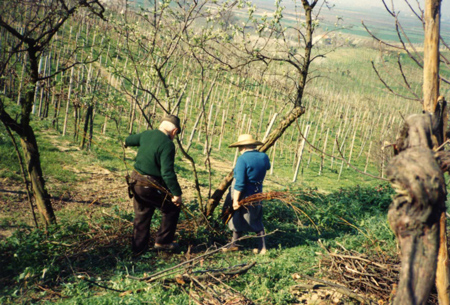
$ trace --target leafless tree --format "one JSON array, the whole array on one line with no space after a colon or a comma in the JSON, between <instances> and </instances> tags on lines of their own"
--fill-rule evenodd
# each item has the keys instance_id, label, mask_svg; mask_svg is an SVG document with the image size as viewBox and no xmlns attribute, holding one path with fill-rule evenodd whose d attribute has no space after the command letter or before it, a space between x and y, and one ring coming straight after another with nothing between
<instances>
[{"instance_id":1,"label":"leafless tree","mask_svg":"<svg viewBox=\"0 0 450 305\"><path fill-rule=\"evenodd\" d=\"M260 77L274 79L278 87L282 87L284 92L290 92L284 101L290 109L289 113L267 137L259 151L266 152L300 116L306 112L302 103L308 83L320 75L310 70L311 63L318 58L325 56L325 54L313 54L314 47L313 36L320 24L319 17L322 9L328 5L327 1L311 0L302 0L298 5L295 1L296 21L294 25L286 26L283 21L283 8L277 0L272 19L265 15L260 18L253 16L256 9L251 3L248 7L249 15L247 20L243 25L239 24L230 25L225 34L218 35L216 39L203 47L213 60L221 64L223 68L249 74L254 69L258 69ZM230 172L222 181L209 199L207 207L207 215L211 216L232 180L233 172ZM222 18L219 12L218 19ZM285 64L282 68L280 64Z\"/></svg>"},{"instance_id":2,"label":"leafless tree","mask_svg":"<svg viewBox=\"0 0 450 305\"><path fill-rule=\"evenodd\" d=\"M34 130L31 125L32 115L32 109L34 104L36 87L39 82L49 79L64 70L69 69L78 62L69 62L56 71L49 75L44 76L39 73L39 63L40 59L49 47L52 40L57 33L61 31L63 26L69 19L83 9L88 13L103 18L104 8L98 0L37 0L33 1L25 0L10 1L2 0L0 4L0 28L2 35L0 70L0 78L7 77L20 65L20 61L25 61L25 94L20 100L19 108L15 107L15 101L18 96L13 94L0 96L0 119L5 125L19 136L27 172L30 180L34 198L40 214L46 226L56 222L49 195L46 189L41 166L38 146Z\"/></svg>"},{"instance_id":3,"label":"leafless tree","mask_svg":"<svg viewBox=\"0 0 450 305\"><path fill-rule=\"evenodd\" d=\"M426 0L423 10L417 0L417 8L413 8L409 1L404 0L415 16L422 24L424 31L424 47L423 54L409 38L407 31L402 24L392 2L390 6L382 0L386 10L394 20L398 43L389 43L380 39L363 23L369 34L380 43L401 53L407 54L407 58L423 71L422 97L412 89L409 77L404 71L400 55L397 62L402 82L409 96L392 89L392 79L383 78L374 63L373 67L380 80L391 93L408 99L420 101L423 106L423 114L411 116L406 119L403 131L394 147L397 155L392 159L387 169L387 176L398 193L390 207L388 215L389 222L399 241L401 249L401 272L397 291L394 300L394 304L426 304L435 277L438 292L439 304L450 304L449 290L450 286L446 228L446 216L445 211L446 191L444 173L448 171L448 152L441 150L447 139L447 105L445 99L439 95L440 83L448 84L449 80L443 77L439 72L440 64L449 67L449 61L440 51L440 42L448 49L440 34L440 0Z\"/></svg>"}]
</instances>

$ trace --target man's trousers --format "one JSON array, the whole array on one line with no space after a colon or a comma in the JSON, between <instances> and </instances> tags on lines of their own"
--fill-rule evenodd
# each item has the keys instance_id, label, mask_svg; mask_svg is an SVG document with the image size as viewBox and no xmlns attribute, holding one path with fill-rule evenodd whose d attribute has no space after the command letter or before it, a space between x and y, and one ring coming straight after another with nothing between
<instances>
[{"instance_id":1,"label":"man's trousers","mask_svg":"<svg viewBox=\"0 0 450 305\"><path fill-rule=\"evenodd\" d=\"M179 216L181 208L172 203L170 196L162 191L152 187L138 184L133 186L133 200L135 216L134 221L134 226L132 242L132 250L134 253L138 253L147 249L149 241L151 220L154 213L155 209L161 210L162 216L161 225L156 236L155 242L159 244L169 244L173 242Z\"/></svg>"}]
</instances>

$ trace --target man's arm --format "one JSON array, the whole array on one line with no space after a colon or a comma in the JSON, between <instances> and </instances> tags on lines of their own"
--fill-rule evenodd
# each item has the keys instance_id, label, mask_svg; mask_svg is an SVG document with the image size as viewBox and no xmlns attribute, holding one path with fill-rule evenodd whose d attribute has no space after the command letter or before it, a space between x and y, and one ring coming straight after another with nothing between
<instances>
[{"instance_id":1,"label":"man's arm","mask_svg":"<svg viewBox=\"0 0 450 305\"><path fill-rule=\"evenodd\" d=\"M233 209L236 210L239 208L239 204L238 204L242 191L244 191L245 185L245 175L246 165L243 159L244 158L239 157L237 161L234 169L234 173L235 183L233 193Z\"/></svg>"},{"instance_id":2,"label":"man's arm","mask_svg":"<svg viewBox=\"0 0 450 305\"><path fill-rule=\"evenodd\" d=\"M141 134L139 133L140 134L136 134L128 136L125 140L125 147L132 146L139 146L140 144L140 140Z\"/></svg>"},{"instance_id":3,"label":"man's arm","mask_svg":"<svg viewBox=\"0 0 450 305\"><path fill-rule=\"evenodd\" d=\"M181 196L182 192L179 184L177 178L174 168L175 150L175 146L173 145L169 145L162 150L160 158L161 168L161 175L163 179L170 191L175 197L180 197L175 200L181 201Z\"/></svg>"},{"instance_id":4,"label":"man's arm","mask_svg":"<svg viewBox=\"0 0 450 305\"><path fill-rule=\"evenodd\" d=\"M233 209L235 210L239 209L239 206L240 208L238 201L239 203L240 194L241 196L241 191L239 191L235 189L236 190L232 190L234 191L233 198Z\"/></svg>"}]
</instances>

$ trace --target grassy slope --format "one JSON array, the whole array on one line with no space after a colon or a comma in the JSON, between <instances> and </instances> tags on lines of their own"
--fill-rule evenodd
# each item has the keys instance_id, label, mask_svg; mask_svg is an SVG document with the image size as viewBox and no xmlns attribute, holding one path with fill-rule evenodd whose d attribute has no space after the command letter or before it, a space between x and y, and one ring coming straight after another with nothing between
<instances>
[{"instance_id":1,"label":"grassy slope","mask_svg":"<svg viewBox=\"0 0 450 305\"><path fill-rule=\"evenodd\" d=\"M125 275L141 276L165 269L186 259L189 250L200 253L215 242L224 245L231 235L221 224L215 224L218 234L203 228L193 229L183 214L178 237L183 253L172 256L150 252L137 259L132 259L128 245L131 232L132 209L126 196L123 177L126 171L121 157L120 140L116 135L96 136L91 152L80 151L69 137L63 138L59 131L55 132L46 121L35 122L47 184L57 211L60 227L51 229L46 237L42 231L33 231L24 195L16 185L20 178L14 152L9 148L11 143L0 126L0 146L2 187L1 200L8 204L2 206L1 229L21 228L9 239L1 239L0 265L6 266L1 275L2 287L0 301L11 304L26 303L36 300L75 304L99 304L148 302L152 304L189 304L189 296L175 286L149 285L129 279ZM326 246L335 247L339 243L349 249L364 252L371 248L393 253L396 245L386 223L386 211L391 190L379 187L380 181L364 176L345 166L340 180L336 168L325 167L322 175L318 175L319 157L312 154L310 166L303 165L297 184L292 182L293 147L288 136L283 139L285 150L275 162L274 174L267 177L266 189L289 189L297 195L297 203L321 230L321 236L305 216L295 217L293 211L279 202L268 202L264 217L268 233L279 230L268 237L269 254L265 256L251 255L252 240L243 242L247 249L239 253L215 255L194 268L205 269L224 267L255 260L258 264L246 274L228 284L257 303L268 304L287 304L295 300L288 287L295 284L292 274L296 272L320 276L317 252L322 251L317 242L320 238ZM369 60L379 61L389 69L388 62L395 62L395 54L366 48L344 47L329 55L315 66L325 76L309 88L306 102L307 110L318 115L333 103L340 103L375 114L387 112L388 105L402 112L418 112L419 106L405 106L405 102L385 94L371 71ZM235 154L223 151L213 153L213 158L224 166L219 170L213 168L213 186L219 181L227 168L231 168ZM84 280L88 276L94 282L119 290L147 289L139 293L123 296ZM185 181L191 181L190 166L178 157L177 170ZM192 153L197 160L202 160L202 145L197 143ZM231 123L225 143L233 142L235 134ZM305 115L298 124L318 124L313 115L308 121ZM355 165L364 169L365 156L355 160ZM200 166L203 186L207 186L205 168ZM329 128L337 129L339 122L334 119L328 121ZM133 151L127 150L127 165L132 164ZM369 167L370 172L377 174L376 158ZM195 210L194 198L188 197L188 208ZM420 83L420 74L408 66L410 72ZM153 229L157 227L161 217L156 214ZM98 117L96 125L100 126L102 118Z\"/></svg>"},{"instance_id":2,"label":"grassy slope","mask_svg":"<svg viewBox=\"0 0 450 305\"><path fill-rule=\"evenodd\" d=\"M27 206L21 203L21 209L12 209L2 221L2 227L20 226L22 230L18 231L8 242L2 241L4 251L1 259L8 268L2 277L7 285L3 291L2 301L14 303L27 302L30 298L59 300L63 303L92 304L106 304L122 302L149 302L154 304L189 304L189 297L176 287L155 285L143 292L119 298L119 293L103 289L78 277L87 275L99 284L120 290L134 290L148 285L126 278L127 274L140 276L162 270L185 260L184 254L169 256L150 252L138 259L131 259L128 243L132 229L126 220L132 220L132 211L125 194L123 177L125 173L118 138L97 136L91 152L80 151L69 138L64 138L43 122L37 125L43 165L50 191L53 196L60 225L47 238L38 232L30 234L26 224L30 219L14 221L14 217L27 211ZM345 168L341 179L337 182L337 173L326 167L322 175L318 176L318 159L314 156L309 167L304 168L297 183L291 183L292 176L291 162L283 162L283 158L277 160L273 175L267 177L266 189L279 189L288 188L295 193L299 187L309 194L308 188L317 188L321 192L305 198L305 202L310 202L316 206L310 209L302 200L297 203L321 229L321 236L303 215L298 223L292 210L277 202L268 203L265 215L265 222L268 232L278 231L268 237L269 254L263 257L254 256L251 252L254 240L243 242L247 249L239 253L227 254L218 254L206 260L200 269L214 269L254 261L258 263L251 271L229 284L249 298L264 304L284 304L295 300L288 287L296 283L291 275L297 271L312 275L319 271L317 252L322 251L316 242L320 238L325 244L333 246L337 241L351 249L361 250L364 246L379 242L388 249L392 249L394 242L386 224L385 215L389 194L382 191L382 208L372 206L380 203L376 186L379 182ZM182 220L178 238L185 253L190 246L194 252L201 252L214 241L224 245L231 235L222 225L217 224L218 233L213 233L205 229L194 231ZM10 176L17 177L18 170L15 166L15 156L7 148L10 144L8 138L2 138L2 149L6 158L2 171L4 177ZM190 180L189 165L178 160L177 166L180 177ZM333 54L328 63L335 63L334 69L346 69L343 63L334 62L342 56ZM3 197L10 203L23 200L23 194L14 197L7 193ZM231 166L233 154L220 154L223 163ZM354 230L348 225L343 225L338 216L343 217L362 231ZM343 187L353 187L358 184L368 186L342 192L337 190ZM84 245L85 249L63 247L60 243ZM222 176L223 171L214 170L213 175L215 182ZM132 162L132 151L127 151L128 167ZM153 228L157 227L161 217L156 214ZM41 287L52 289L47 291L37 288L35 282L40 282ZM358 54L357 48L341 52ZM364 86L358 86L364 89L363 96L371 91ZM202 146L196 153L196 158L201 158ZM89 241L93 238L99 242L92 246ZM342 98L346 99L350 94L343 91ZM335 77L332 84L338 84L339 78ZM111 195L116 187L118 191L117 196ZM51 290L61 294L62 298L57 297ZM371 212L361 211L369 207ZM324 191L330 195L320 195ZM351 201L354 207L348 208Z\"/></svg>"}]
</instances>

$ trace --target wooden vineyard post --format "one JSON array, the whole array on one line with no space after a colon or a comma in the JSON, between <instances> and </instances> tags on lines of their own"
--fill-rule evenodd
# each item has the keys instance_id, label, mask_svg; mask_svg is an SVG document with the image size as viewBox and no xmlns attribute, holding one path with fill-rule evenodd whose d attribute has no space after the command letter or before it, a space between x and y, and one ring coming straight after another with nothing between
<instances>
[{"instance_id":1,"label":"wooden vineyard post","mask_svg":"<svg viewBox=\"0 0 450 305\"><path fill-rule=\"evenodd\" d=\"M331 159L331 163L330 168L333 169L334 159L335 159L334 156L336 148L338 142L339 136L341 132L342 121L341 120L337 133L335 135L335 140L333 144L332 155Z\"/></svg>"},{"instance_id":2,"label":"wooden vineyard post","mask_svg":"<svg viewBox=\"0 0 450 305\"><path fill-rule=\"evenodd\" d=\"M262 140L264 142L269 134L276 119L278 115L278 113L274 113L274 114L268 127L264 136Z\"/></svg>"},{"instance_id":3,"label":"wooden vineyard post","mask_svg":"<svg viewBox=\"0 0 450 305\"><path fill-rule=\"evenodd\" d=\"M223 135L225 126L226 118L226 110L223 110L223 113L221 127L220 131L218 147L218 151L220 151Z\"/></svg>"},{"instance_id":4,"label":"wooden vineyard post","mask_svg":"<svg viewBox=\"0 0 450 305\"><path fill-rule=\"evenodd\" d=\"M310 129L310 125L307 125L301 142L298 149L298 156L297 163L294 175L292 182L296 182L300 165L305 144L306 139L308 135Z\"/></svg>"},{"instance_id":5,"label":"wooden vineyard post","mask_svg":"<svg viewBox=\"0 0 450 305\"><path fill-rule=\"evenodd\" d=\"M63 129L63 134L61 135L65 136L66 134L67 126L69 111L70 102L72 87L73 83L73 79L74 67L71 68L70 79L69 84L67 101L66 105L64 122Z\"/></svg>"},{"instance_id":6,"label":"wooden vineyard post","mask_svg":"<svg viewBox=\"0 0 450 305\"><path fill-rule=\"evenodd\" d=\"M244 125L246 120L246 114L244 114L242 121L241 126L238 130L238 135L240 135L241 134L243 129L244 129ZM236 164L239 152L239 148L237 146L235 150L235 155L233 163L233 166L232 167L234 168Z\"/></svg>"},{"instance_id":7,"label":"wooden vineyard post","mask_svg":"<svg viewBox=\"0 0 450 305\"><path fill-rule=\"evenodd\" d=\"M270 170L270 175L274 174L273 173L273 170L275 162L276 150L277 142L275 142L274 146L272 148L272 158Z\"/></svg>"},{"instance_id":8,"label":"wooden vineyard post","mask_svg":"<svg viewBox=\"0 0 450 305\"><path fill-rule=\"evenodd\" d=\"M203 116L203 111L200 111L199 115L198 115L193 127L191 133L189 140L189 141L186 146L186 152L188 152L190 147L192 144L193 138L195 134L195 132L197 128L202 116Z\"/></svg>"},{"instance_id":9,"label":"wooden vineyard post","mask_svg":"<svg viewBox=\"0 0 450 305\"><path fill-rule=\"evenodd\" d=\"M352 141L350 148L349 156L348 159L348 163L347 167L349 168L350 166L352 155L353 149L357 131L356 128L355 128L353 136Z\"/></svg>"},{"instance_id":10,"label":"wooden vineyard post","mask_svg":"<svg viewBox=\"0 0 450 305\"><path fill-rule=\"evenodd\" d=\"M23 62L22 63L21 77L20 79L18 92L17 105L20 105L20 102L22 90L24 79L24 73L27 62L27 53L25 53L22 59Z\"/></svg>"},{"instance_id":11,"label":"wooden vineyard post","mask_svg":"<svg viewBox=\"0 0 450 305\"><path fill-rule=\"evenodd\" d=\"M212 141L212 136L211 138L209 137L213 135L212 134L211 130L210 132L212 115L214 105L215 104L211 103L207 121L205 135L205 140L203 154L204 155L206 154L210 146L209 141Z\"/></svg>"},{"instance_id":12,"label":"wooden vineyard post","mask_svg":"<svg viewBox=\"0 0 450 305\"><path fill-rule=\"evenodd\" d=\"M41 88L41 83L39 82L36 83L36 88L35 88L33 104L32 109L32 114L35 114L36 108L37 95L38 95ZM42 66L42 56L39 61L38 70L38 74L41 74Z\"/></svg>"},{"instance_id":13,"label":"wooden vineyard post","mask_svg":"<svg viewBox=\"0 0 450 305\"><path fill-rule=\"evenodd\" d=\"M338 178L337 180L339 181L343 170L344 164L344 160L342 160L341 163L340 169L339 171ZM344 146L342 146L341 150L342 156L344 159L345 153L345 147L346 149L345 144Z\"/></svg>"},{"instance_id":14,"label":"wooden vineyard post","mask_svg":"<svg viewBox=\"0 0 450 305\"><path fill-rule=\"evenodd\" d=\"M367 171L368 166L370 157L370 153L372 145L372 141L370 141L370 142L367 154L366 162L364 172L365 174Z\"/></svg>"},{"instance_id":15,"label":"wooden vineyard post","mask_svg":"<svg viewBox=\"0 0 450 305\"><path fill-rule=\"evenodd\" d=\"M318 175L321 175L323 170L324 160L326 150L328 139L330 129L328 127L325 140L322 153L321 155L321 159L319 171Z\"/></svg>"},{"instance_id":16,"label":"wooden vineyard post","mask_svg":"<svg viewBox=\"0 0 450 305\"><path fill-rule=\"evenodd\" d=\"M311 143L314 147L315 143L316 138L319 125L320 124L316 124L316 126L313 138ZM307 164L307 166L308 168L311 161L312 157L312 156L314 152L312 148L310 146L309 151L309 156ZM318 121L319 123L320 119L320 117Z\"/></svg>"}]
</instances>

